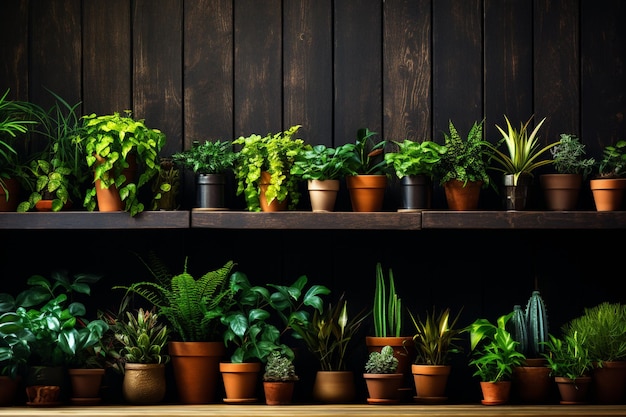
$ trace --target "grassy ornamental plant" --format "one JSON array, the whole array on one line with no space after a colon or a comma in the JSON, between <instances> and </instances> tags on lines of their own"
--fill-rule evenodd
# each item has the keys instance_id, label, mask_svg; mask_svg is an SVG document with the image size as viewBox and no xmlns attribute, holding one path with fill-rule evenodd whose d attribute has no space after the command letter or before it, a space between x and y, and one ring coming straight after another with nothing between
<instances>
[{"instance_id":1,"label":"grassy ornamental plant","mask_svg":"<svg viewBox=\"0 0 626 417\"><path fill-rule=\"evenodd\" d=\"M479 122L475 122L469 131L466 139L463 139L450 119L448 126L449 133L444 132L444 145L447 150L442 156L442 158L436 169L437 176L440 178L440 184L442 185L451 180L457 180L465 184L469 181L482 181L482 187L485 188L490 184L490 178L487 171L488 166L487 161L491 154L489 143L483 139L483 129L484 121Z\"/></svg>"},{"instance_id":2,"label":"grassy ornamental plant","mask_svg":"<svg viewBox=\"0 0 626 417\"><path fill-rule=\"evenodd\" d=\"M402 337L403 317L402 301L396 292L392 268L388 270L388 287L387 285L381 263L376 264L376 282L373 308L372 310L374 322L374 336L379 337Z\"/></svg>"},{"instance_id":3,"label":"grassy ornamental plant","mask_svg":"<svg viewBox=\"0 0 626 417\"><path fill-rule=\"evenodd\" d=\"M398 178L417 175L425 175L432 180L434 178L437 166L440 162L443 154L447 151L447 148L432 141L426 140L419 142L409 140L405 140L401 142L392 141L399 149L395 152L387 152L384 157L387 163L392 166Z\"/></svg>"},{"instance_id":4,"label":"grassy ornamental plant","mask_svg":"<svg viewBox=\"0 0 626 417\"><path fill-rule=\"evenodd\" d=\"M588 177L596 166L596 161L594 157L584 158L586 153L585 146L575 134L560 134L560 140L555 146L550 149L553 161L553 166L556 172L560 174L581 174L584 179Z\"/></svg>"},{"instance_id":5,"label":"grassy ornamental plant","mask_svg":"<svg viewBox=\"0 0 626 417\"><path fill-rule=\"evenodd\" d=\"M291 170L297 155L311 148L304 140L294 137L301 126L296 124L285 131L274 134L270 133L264 136L253 134L247 137L241 136L232 143L241 146L234 169L237 186L236 195L244 194L248 210L257 212L261 210L260 201L260 184L262 171L268 172L270 176L269 184L265 195L268 205L276 199L280 202L289 200L288 209L295 209L299 201L300 195L297 176L291 174Z\"/></svg>"},{"instance_id":6,"label":"grassy ornamental plant","mask_svg":"<svg viewBox=\"0 0 626 417\"><path fill-rule=\"evenodd\" d=\"M84 145L87 163L94 171L94 181L99 180L102 187L108 188L114 185L118 190L121 198L125 205L125 209L132 217L146 209L140 198L140 191L144 186L148 187L153 179L159 172L159 153L165 145L166 137L160 130L148 127L143 119L133 119L130 111L126 111L124 115L116 112L109 115L101 115L91 114L83 117L85 125L79 140ZM91 211L95 210L97 205L96 190L95 185L87 191L83 203L84 207ZM124 175L124 170L129 168L131 155L135 156L138 169L138 178L132 181Z\"/></svg>"},{"instance_id":7,"label":"grassy ornamental plant","mask_svg":"<svg viewBox=\"0 0 626 417\"><path fill-rule=\"evenodd\" d=\"M479 377L481 381L488 382L496 382L510 380L513 372L513 368L522 365L526 358L517 348L518 342L513 339L511 335L506 329L506 324L513 314L512 312L506 315L500 316L497 320L497 325L493 324L486 319L477 319L464 330L469 332L470 336L470 349L472 357L469 362L469 365L475 367L475 371L472 375Z\"/></svg>"},{"instance_id":8,"label":"grassy ornamental plant","mask_svg":"<svg viewBox=\"0 0 626 417\"><path fill-rule=\"evenodd\" d=\"M156 312L147 310L140 308L136 313L126 312L128 321L124 321L120 322L116 329L116 337L123 346L122 351L120 352L126 363L153 364L165 364L169 362L170 358L166 353L165 348L168 342L168 329L166 325L159 322L159 317Z\"/></svg>"},{"instance_id":9,"label":"grassy ornamental plant","mask_svg":"<svg viewBox=\"0 0 626 417\"><path fill-rule=\"evenodd\" d=\"M221 268L207 272L197 279L187 272L187 258L185 262L183 272L175 275L171 274L161 260L152 253L148 253L147 260L140 258L152 274L155 281L143 281L133 283L129 286L114 286L113 289L125 289L127 294L132 293L140 295L153 305L157 311L170 325L170 330L173 336L183 342L220 341L224 328L221 324L221 318L235 303L233 298L234 292L228 285L229 276L235 264L231 261L226 262Z\"/></svg>"},{"instance_id":10,"label":"grassy ornamental plant","mask_svg":"<svg viewBox=\"0 0 626 417\"><path fill-rule=\"evenodd\" d=\"M574 379L585 376L589 376L593 368L593 363L585 346L585 338L576 331L564 334L562 338L558 338L550 333L548 342L544 342L546 348L543 354L553 377L565 377Z\"/></svg>"},{"instance_id":11,"label":"grassy ornamental plant","mask_svg":"<svg viewBox=\"0 0 626 417\"><path fill-rule=\"evenodd\" d=\"M497 125L495 126L502 135L502 139L496 143L487 145L493 150L492 159L498 166L490 167L505 174L514 174L513 185L517 185L519 177L524 174L533 175L533 171L542 166L553 163L552 159L538 159L544 155L560 142L551 143L543 147L540 146L538 133L547 118L542 119L529 134L529 126L532 120L532 115L526 123L521 124L519 130L515 129L505 114L505 119L507 126L506 130ZM504 143L506 152L499 149Z\"/></svg>"},{"instance_id":12,"label":"grassy ornamental plant","mask_svg":"<svg viewBox=\"0 0 626 417\"><path fill-rule=\"evenodd\" d=\"M280 353L279 351L273 351L268 355L263 376L263 381L272 382L298 381L299 377L295 372L295 368L293 363L293 359Z\"/></svg>"},{"instance_id":13,"label":"grassy ornamental plant","mask_svg":"<svg viewBox=\"0 0 626 417\"><path fill-rule=\"evenodd\" d=\"M456 343L461 339L458 335L465 330L457 327L457 325L462 310L460 310L454 318L451 318L451 309L447 308L437 314L434 306L432 312L427 311L424 321L418 316L417 318L409 312L416 331L413 337L413 340L417 353L415 360L415 364L438 365L449 365L450 355L462 352L462 348Z\"/></svg>"},{"instance_id":14,"label":"grassy ornamental plant","mask_svg":"<svg viewBox=\"0 0 626 417\"><path fill-rule=\"evenodd\" d=\"M376 351L370 352L368 359L365 365L365 373L376 374L391 374L397 372L398 364L398 359L394 355L393 347L387 345L382 348L380 352Z\"/></svg>"},{"instance_id":15,"label":"grassy ornamental plant","mask_svg":"<svg viewBox=\"0 0 626 417\"><path fill-rule=\"evenodd\" d=\"M232 141L223 141L219 140L213 141L206 140L202 142L195 140L189 149L172 154L171 158L175 164L196 174L223 174L234 168L237 155L233 147Z\"/></svg>"}]
</instances>

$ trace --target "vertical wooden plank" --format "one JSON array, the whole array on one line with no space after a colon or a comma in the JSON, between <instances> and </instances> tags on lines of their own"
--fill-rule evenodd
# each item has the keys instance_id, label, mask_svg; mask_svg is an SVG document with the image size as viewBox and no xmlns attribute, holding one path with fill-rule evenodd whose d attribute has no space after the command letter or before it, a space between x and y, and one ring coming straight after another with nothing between
<instances>
[{"instance_id":1,"label":"vertical wooden plank","mask_svg":"<svg viewBox=\"0 0 626 417\"><path fill-rule=\"evenodd\" d=\"M131 38L131 0L109 0L105 2L89 1L83 3L83 108L85 114L110 114L132 109L131 96L132 81L131 66L132 47Z\"/></svg>"},{"instance_id":2,"label":"vertical wooden plank","mask_svg":"<svg viewBox=\"0 0 626 417\"><path fill-rule=\"evenodd\" d=\"M4 0L0 7L0 41L0 94L4 94L8 88L10 90L8 98L12 100L28 100L28 55L29 51L28 42L28 11L29 1L21 0Z\"/></svg>"},{"instance_id":3,"label":"vertical wooden plank","mask_svg":"<svg viewBox=\"0 0 626 417\"><path fill-rule=\"evenodd\" d=\"M481 0L435 0L432 7L433 35L433 137L439 142L443 141L442 131L448 132L448 123L450 119L461 135L466 136L474 121L483 120L483 61L482 38L483 30Z\"/></svg>"},{"instance_id":4,"label":"vertical wooden plank","mask_svg":"<svg viewBox=\"0 0 626 417\"><path fill-rule=\"evenodd\" d=\"M626 126L625 122L626 108L626 28L624 24L626 17L626 2L619 0L602 0L603 7L597 7L597 3L583 1L581 12L581 30L582 94L582 140L586 143L589 154L599 158L604 146L626 139Z\"/></svg>"},{"instance_id":5,"label":"vertical wooden plank","mask_svg":"<svg viewBox=\"0 0 626 417\"><path fill-rule=\"evenodd\" d=\"M283 130L282 115L282 20L281 0L239 0L234 3L234 39L235 51L234 74L234 136L247 136L253 133L264 134L269 132L275 133Z\"/></svg>"},{"instance_id":6,"label":"vertical wooden plank","mask_svg":"<svg viewBox=\"0 0 626 417\"><path fill-rule=\"evenodd\" d=\"M382 50L381 46L382 34L382 8L380 0L351 0L335 2L334 34L335 38L334 54L335 66L335 144L338 145L355 141L357 129L365 127L380 133L380 138L384 139L382 135Z\"/></svg>"},{"instance_id":7,"label":"vertical wooden plank","mask_svg":"<svg viewBox=\"0 0 626 417\"><path fill-rule=\"evenodd\" d=\"M544 144L558 140L561 133L569 133L580 134L580 95L579 24L580 20L579 11L579 1L563 0L558 1L548 0L535 0L534 67L534 98L535 118L536 122L547 116L547 120L541 128L540 141Z\"/></svg>"},{"instance_id":8,"label":"vertical wooden plank","mask_svg":"<svg viewBox=\"0 0 626 417\"><path fill-rule=\"evenodd\" d=\"M384 137L389 140L402 140L407 139L419 142L432 139L431 124L432 79L431 38L431 9L430 0L411 1L407 0L388 0L384 2L383 63L383 111Z\"/></svg>"},{"instance_id":9,"label":"vertical wooden plank","mask_svg":"<svg viewBox=\"0 0 626 417\"><path fill-rule=\"evenodd\" d=\"M495 125L505 125L504 114L514 123L525 122L533 113L533 57L532 53L533 27L532 3L525 0L513 0L509 1L493 0L485 0L485 53L485 95L484 99L485 113L485 139L495 143L500 139L500 134Z\"/></svg>"},{"instance_id":10,"label":"vertical wooden plank","mask_svg":"<svg viewBox=\"0 0 626 417\"><path fill-rule=\"evenodd\" d=\"M321 144L332 146L332 108L333 94L332 71L332 2L328 0L304 0L299 2L285 1L283 14L284 30L283 40L284 70L283 80L284 122L286 127L298 124L303 125L298 133L301 138L314 145Z\"/></svg>"},{"instance_id":11,"label":"vertical wooden plank","mask_svg":"<svg viewBox=\"0 0 626 417\"><path fill-rule=\"evenodd\" d=\"M161 155L169 155L182 149L182 0L136 0L134 4L133 23L133 64L134 68L133 97L134 116L145 120L148 127L160 129L168 138Z\"/></svg>"},{"instance_id":12,"label":"vertical wooden plank","mask_svg":"<svg viewBox=\"0 0 626 417\"><path fill-rule=\"evenodd\" d=\"M184 136L182 144L184 149L189 149L194 140L233 140L233 17L232 0L200 0L184 3ZM183 205L192 208L195 204L195 178L192 172L184 172Z\"/></svg>"},{"instance_id":13,"label":"vertical wooden plank","mask_svg":"<svg viewBox=\"0 0 626 417\"><path fill-rule=\"evenodd\" d=\"M30 100L47 108L54 104L55 99L46 89L53 91L71 104L81 101L81 0L31 0L31 23L30 80L29 84Z\"/></svg>"}]
</instances>

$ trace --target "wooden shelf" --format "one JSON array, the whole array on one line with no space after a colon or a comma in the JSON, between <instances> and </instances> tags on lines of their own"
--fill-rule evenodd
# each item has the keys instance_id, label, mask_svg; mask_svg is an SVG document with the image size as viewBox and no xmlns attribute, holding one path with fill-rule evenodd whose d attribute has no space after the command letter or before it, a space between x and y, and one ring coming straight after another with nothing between
<instances>
[{"instance_id":1,"label":"wooden shelf","mask_svg":"<svg viewBox=\"0 0 626 417\"><path fill-rule=\"evenodd\" d=\"M0 213L0 229L163 229L185 229L189 228L220 229L324 230L402 230L413 231L426 229L626 229L626 211L605 212L585 211L556 212L550 211L448 211L432 210L397 212L330 212L292 211L276 212L218 211L193 209L174 211L145 211L134 217L125 212L92 212L80 211L16 213L12 212Z\"/></svg>"},{"instance_id":2,"label":"wooden shelf","mask_svg":"<svg viewBox=\"0 0 626 417\"><path fill-rule=\"evenodd\" d=\"M297 404L281 406L209 404L211 405L197 405L107 406L79 406L46 408L6 407L0 409L0 415L10 415L14 417L80 416L99 417L161 417L183 416L260 417L274 417L279 416L300 417L359 416L409 416L456 417L513 416L518 417L534 416L551 417L582 416L587 417L626 416L626 408L622 405L551 405L541 406L535 405L521 406L509 405L495 406L473 405L359 405L301 405Z\"/></svg>"}]
</instances>

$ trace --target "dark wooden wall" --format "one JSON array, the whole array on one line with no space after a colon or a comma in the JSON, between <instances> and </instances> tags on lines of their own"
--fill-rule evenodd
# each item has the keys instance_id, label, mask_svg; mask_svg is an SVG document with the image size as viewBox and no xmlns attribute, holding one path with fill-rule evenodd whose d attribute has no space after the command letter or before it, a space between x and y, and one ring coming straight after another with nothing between
<instances>
[{"instance_id":1,"label":"dark wooden wall","mask_svg":"<svg viewBox=\"0 0 626 417\"><path fill-rule=\"evenodd\" d=\"M71 103L82 102L82 113L107 113L129 109L168 136L164 156L188 147L194 139L233 139L243 134L276 132L295 124L302 124L301 137L313 144L337 145L353 141L358 128L366 126L390 140L442 140L449 119L465 134L473 122L485 118L487 139L497 141L496 123L502 126L504 113L513 121L547 117L540 140L555 141L560 133L580 134L591 156L599 156L602 146L626 137L624 115L626 104L626 1L615 0L187 0L1 0L0 11L0 89L11 88L10 97L50 105L49 88ZM110 244L123 236L123 249L98 254L108 275L105 286L147 277L125 250L175 250L173 269L181 268L183 255L190 255L193 272L202 273L233 258L253 281L292 281L301 274L332 287L335 293L348 292L355 308L369 305L376 260L393 269L407 306L418 312L436 306L464 307L464 324L482 314L491 319L528 299L537 279L550 309L553 331L586 307L604 300L626 302L626 293L614 263L598 263L586 257L607 252L614 262L623 256L621 231L475 231L367 232L225 231L197 230L189 231L111 231L98 239ZM94 232L37 232L15 231L2 234L31 242L43 234L55 243L53 248L32 249L32 261L6 267L1 275L6 285L22 282L32 273L44 273L43 266L86 267ZM456 385L452 399L477 398L478 386ZM2 247L1 261L18 259L21 248L9 242ZM272 260L268 262L259 251L273 237ZM330 248L327 260L309 259L324 246ZM469 369L458 369L453 379L470 380ZM494 196L485 195L485 205L497 205ZM193 192L191 177L186 180L187 197Z\"/></svg>"}]
</instances>

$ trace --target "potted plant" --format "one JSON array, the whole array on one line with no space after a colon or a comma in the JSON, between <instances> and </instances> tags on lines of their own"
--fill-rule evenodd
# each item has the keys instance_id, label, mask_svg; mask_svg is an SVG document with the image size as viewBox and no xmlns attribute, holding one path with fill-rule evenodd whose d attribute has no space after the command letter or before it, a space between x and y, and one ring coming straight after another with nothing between
<instances>
[{"instance_id":1,"label":"potted plant","mask_svg":"<svg viewBox=\"0 0 626 417\"><path fill-rule=\"evenodd\" d=\"M597 169L595 177L590 180L590 186L597 211L611 211L621 209L623 204L624 189L626 189L626 182L624 178L626 175L626 140L620 140L613 144L605 146L602 152L602 156L598 162Z\"/></svg>"},{"instance_id":2,"label":"potted plant","mask_svg":"<svg viewBox=\"0 0 626 417\"><path fill-rule=\"evenodd\" d=\"M169 331L166 325L160 322L158 313L140 308L136 313L126 312L127 321L120 321L116 329L116 337L123 346L120 353L125 362L124 369L123 392L124 397L130 404L152 404L161 402L165 396L166 390L165 365L169 362L170 357L166 354L166 348L168 341Z\"/></svg>"},{"instance_id":3,"label":"potted plant","mask_svg":"<svg viewBox=\"0 0 626 417\"><path fill-rule=\"evenodd\" d=\"M233 141L233 145L241 145L234 170L237 187L236 195L244 194L248 211L271 211L289 209L295 209L299 201L298 177L291 174L291 170L296 155L301 152L310 148L302 139L294 137L301 125L294 125L285 131L274 134L270 133L264 136L253 134L246 137L242 136Z\"/></svg>"},{"instance_id":4,"label":"potted plant","mask_svg":"<svg viewBox=\"0 0 626 417\"><path fill-rule=\"evenodd\" d=\"M449 307L437 313L434 306L432 312L427 311L424 319L409 312L416 332L413 337L413 342L416 352L415 362L412 366L412 372L418 401L432 403L446 401L445 390L451 370L450 359L452 355L462 352L462 348L457 343L460 339L459 334L464 330L456 327L462 311L461 309L453 318Z\"/></svg>"},{"instance_id":5,"label":"potted plant","mask_svg":"<svg viewBox=\"0 0 626 417\"><path fill-rule=\"evenodd\" d=\"M483 128L484 120L480 122L475 122L469 131L467 137L463 139L450 119L448 124L449 132L444 132L444 145L447 150L436 169L440 184L444 187L447 204L451 210L473 210L477 208L481 189L486 188L491 184L487 170L488 166L487 161L491 153L489 143L483 139Z\"/></svg>"},{"instance_id":6,"label":"potted plant","mask_svg":"<svg viewBox=\"0 0 626 417\"><path fill-rule=\"evenodd\" d=\"M172 158L164 157L159 157L159 173L154 177L151 188L153 195L153 199L151 207L154 210L177 210L179 206L180 180L180 170L173 161Z\"/></svg>"},{"instance_id":7,"label":"potted plant","mask_svg":"<svg viewBox=\"0 0 626 417\"><path fill-rule=\"evenodd\" d=\"M403 374L398 371L398 359L395 357L393 347L386 345L379 351L370 352L365 367L364 377L369 395L367 402L371 404L384 404L399 403L400 388L402 384Z\"/></svg>"},{"instance_id":8,"label":"potted plant","mask_svg":"<svg viewBox=\"0 0 626 417\"><path fill-rule=\"evenodd\" d=\"M173 275L159 258L153 253L149 253L146 259L139 257L152 274L155 281L140 281L127 286L115 286L114 289L122 289L140 295L155 306L159 315L168 322L171 334L168 347L171 358L180 402L187 404L200 404L214 402L219 374L219 363L227 353L221 337L225 329L220 318L236 304L233 298L234 292L229 285L229 276L235 265L233 261L228 261L220 268L207 272L197 279L187 272L187 258L181 273Z\"/></svg>"},{"instance_id":9,"label":"potted plant","mask_svg":"<svg viewBox=\"0 0 626 417\"><path fill-rule=\"evenodd\" d=\"M623 399L626 381L626 306L619 303L603 302L593 307L584 309L583 314L570 320L565 327L567 334L578 333L584 342L583 346L588 350L588 354L594 365L592 375L594 387L594 398L597 403L604 404L613 404L620 403Z\"/></svg>"},{"instance_id":10,"label":"potted plant","mask_svg":"<svg viewBox=\"0 0 626 417\"><path fill-rule=\"evenodd\" d=\"M263 383L266 405L279 405L290 404L292 401L295 383L299 378L296 373L292 358L282 354L278 351L272 351L268 357L265 366L265 370L263 376Z\"/></svg>"},{"instance_id":11,"label":"potted plant","mask_svg":"<svg viewBox=\"0 0 626 417\"><path fill-rule=\"evenodd\" d=\"M431 206L432 186L437 166L440 162L443 154L447 151L447 148L432 141L426 140L420 142L408 140L400 142L392 141L397 147L397 152L387 152L384 157L387 163L392 166L397 177L401 182L402 209L406 210L430 208Z\"/></svg>"},{"instance_id":12,"label":"potted plant","mask_svg":"<svg viewBox=\"0 0 626 417\"><path fill-rule=\"evenodd\" d=\"M484 318L477 319L465 329L470 334L470 350L471 358L468 364L476 369L473 375L479 377L483 396L482 405L499 405L508 403L510 396L512 374L514 367L519 366L524 363L525 357L517 348L518 342L513 339L506 326L513 313L511 312L505 315L498 317L496 326Z\"/></svg>"},{"instance_id":13,"label":"potted plant","mask_svg":"<svg viewBox=\"0 0 626 417\"><path fill-rule=\"evenodd\" d=\"M219 140L213 141L206 140L202 142L195 140L192 144L191 148L173 154L172 159L175 164L191 172L195 175L196 188L196 208L209 208L213 209L225 207L224 189L226 181L226 174L233 169L237 158L237 154L234 149L232 141L223 141Z\"/></svg>"},{"instance_id":14,"label":"potted plant","mask_svg":"<svg viewBox=\"0 0 626 417\"><path fill-rule=\"evenodd\" d=\"M27 175L24 169L27 163L19 152L19 142L25 141L30 135L46 118L46 111L38 105L26 101L12 100L7 99L10 90L8 88L0 98L0 211L16 211L19 201L19 192Z\"/></svg>"},{"instance_id":15,"label":"potted plant","mask_svg":"<svg viewBox=\"0 0 626 417\"><path fill-rule=\"evenodd\" d=\"M488 145L493 152L492 158L495 163L490 168L503 173L504 197L504 205L506 210L523 210L528 206L529 189L532 185L533 171L538 168L552 163L552 159L539 159L560 142L554 142L542 147L539 142L538 132L546 120L544 117L529 134L529 126L533 118L533 115L525 123L521 123L518 131L511 124L507 116L505 114L506 130L497 125L496 127L503 137L497 143ZM505 151L500 150L501 145L505 145Z\"/></svg>"},{"instance_id":16,"label":"potted plant","mask_svg":"<svg viewBox=\"0 0 626 417\"><path fill-rule=\"evenodd\" d=\"M30 357L30 347L29 342L34 340L34 335L23 324L19 315L11 310L0 314L0 406L12 406L15 400L18 387L20 384ZM5 303L6 293L0 296L0 304Z\"/></svg>"},{"instance_id":17,"label":"potted plant","mask_svg":"<svg viewBox=\"0 0 626 417\"><path fill-rule=\"evenodd\" d=\"M560 404L583 404L588 403L592 378L591 374L593 367L593 363L585 346L584 336L580 335L577 331L570 332L566 326L564 327L565 332L560 339L550 333L548 341L544 342L547 351L543 355L547 362L547 366L550 370L550 374L554 379L558 387L561 399Z\"/></svg>"},{"instance_id":18,"label":"potted plant","mask_svg":"<svg viewBox=\"0 0 626 417\"><path fill-rule=\"evenodd\" d=\"M347 164L346 185L349 191L353 211L360 212L373 212L382 210L389 166L384 157L384 149L387 143L385 140L376 140L378 133L365 128L359 128L357 132L355 144L346 144L353 153L352 157Z\"/></svg>"},{"instance_id":19,"label":"potted plant","mask_svg":"<svg viewBox=\"0 0 626 417\"><path fill-rule=\"evenodd\" d=\"M132 217L145 210L145 206L140 197L140 190L149 186L152 180L159 172L159 154L166 142L166 137L160 130L148 127L143 119L134 119L130 111L126 111L123 115L117 112L106 115L91 114L83 116L84 124L81 135L77 140L84 146L87 164L94 171L94 186L87 190L83 204L91 212L97 207L99 211L127 211ZM118 197L116 202L110 203L103 199L104 195Z\"/></svg>"},{"instance_id":20,"label":"potted plant","mask_svg":"<svg viewBox=\"0 0 626 417\"><path fill-rule=\"evenodd\" d=\"M392 269L390 267L386 278L381 264L379 261L376 265L375 284L372 312L374 334L365 338L366 344L370 353L375 351L380 352L384 346L390 345L398 362L398 370L409 378L411 371L411 364L415 354L412 336L403 335L404 311L402 301L397 293Z\"/></svg>"},{"instance_id":21,"label":"potted plant","mask_svg":"<svg viewBox=\"0 0 626 417\"><path fill-rule=\"evenodd\" d=\"M549 210L574 210L577 205L582 184L592 172L595 169L596 161L593 157L585 158L585 146L575 134L560 134L560 140L550 151L553 161L552 165L556 173L541 174L540 179L540 183L544 192L544 196L546 201L546 205Z\"/></svg>"},{"instance_id":22,"label":"potted plant","mask_svg":"<svg viewBox=\"0 0 626 417\"><path fill-rule=\"evenodd\" d=\"M354 376L353 371L347 369L346 355L354 345L354 338L368 314L364 309L353 316L349 316L345 294L342 294L336 304L328 303L321 312L316 309L310 320L305 322L295 315L291 320L290 325L301 337L308 351L317 359L320 369L317 371L313 389L313 396L315 400L326 403L343 403L353 401L355 394Z\"/></svg>"},{"instance_id":23,"label":"potted plant","mask_svg":"<svg viewBox=\"0 0 626 417\"><path fill-rule=\"evenodd\" d=\"M340 186L340 180L346 176L347 172L347 164L354 154L354 144L347 144L334 148L323 145L316 145L296 154L291 173L301 179L307 181L307 187L311 201L312 211L334 211L336 199Z\"/></svg>"},{"instance_id":24,"label":"potted plant","mask_svg":"<svg viewBox=\"0 0 626 417\"><path fill-rule=\"evenodd\" d=\"M53 107L49 110L38 131L46 141L45 149L39 153L25 168L30 186L31 192L27 200L20 203L17 208L18 213L33 210L54 212L69 208L74 202L82 200L87 182L90 178L90 174L82 144L78 140L82 126L81 119L77 111L81 103L71 105L57 94L50 92L56 98Z\"/></svg>"}]
</instances>

